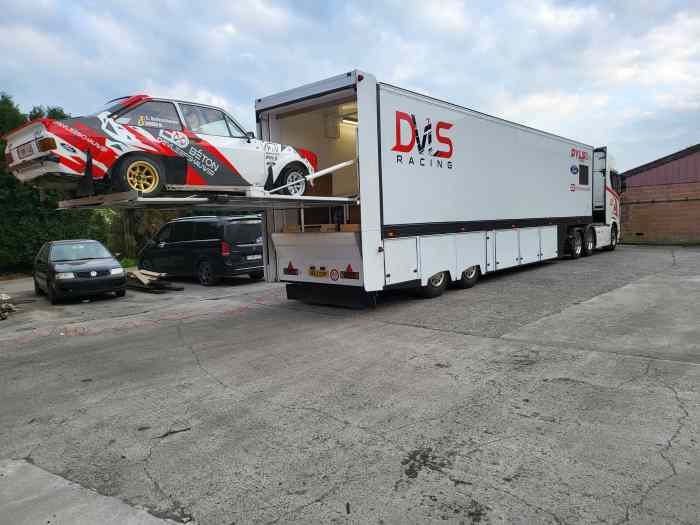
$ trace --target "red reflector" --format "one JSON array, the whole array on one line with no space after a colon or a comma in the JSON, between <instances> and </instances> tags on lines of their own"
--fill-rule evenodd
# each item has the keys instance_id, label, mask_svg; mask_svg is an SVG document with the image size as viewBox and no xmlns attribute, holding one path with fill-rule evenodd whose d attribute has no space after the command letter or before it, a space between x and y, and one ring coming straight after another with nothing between
<instances>
[{"instance_id":1,"label":"red reflector","mask_svg":"<svg viewBox=\"0 0 700 525\"><path fill-rule=\"evenodd\" d=\"M287 267L282 272L286 275L297 275L299 274L299 270L295 268L294 267L291 261L289 261L289 263Z\"/></svg>"},{"instance_id":2,"label":"red reflector","mask_svg":"<svg viewBox=\"0 0 700 525\"><path fill-rule=\"evenodd\" d=\"M221 256L229 256L230 254L230 246L227 242L222 240L221 243Z\"/></svg>"},{"instance_id":3,"label":"red reflector","mask_svg":"<svg viewBox=\"0 0 700 525\"><path fill-rule=\"evenodd\" d=\"M359 272L354 272L352 267L349 263L345 271L340 272L342 278L345 279L350 279L359 280Z\"/></svg>"}]
</instances>

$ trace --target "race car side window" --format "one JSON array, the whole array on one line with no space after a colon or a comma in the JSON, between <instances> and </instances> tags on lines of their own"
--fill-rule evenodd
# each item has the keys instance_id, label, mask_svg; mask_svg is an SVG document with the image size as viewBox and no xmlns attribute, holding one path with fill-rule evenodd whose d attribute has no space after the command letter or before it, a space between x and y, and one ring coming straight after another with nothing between
<instances>
[{"instance_id":1,"label":"race car side window","mask_svg":"<svg viewBox=\"0 0 700 525\"><path fill-rule=\"evenodd\" d=\"M117 118L117 123L134 126L182 131L182 126L174 104L162 101L148 101L124 113Z\"/></svg>"},{"instance_id":2,"label":"race car side window","mask_svg":"<svg viewBox=\"0 0 700 525\"><path fill-rule=\"evenodd\" d=\"M180 104L181 109L187 126L192 132L218 136L231 137L226 121L225 114L220 110L212 108L187 104Z\"/></svg>"},{"instance_id":3,"label":"race car side window","mask_svg":"<svg viewBox=\"0 0 700 525\"><path fill-rule=\"evenodd\" d=\"M246 138L246 134L244 130L237 125L227 114L225 117L229 127L232 136L238 138Z\"/></svg>"}]
</instances>

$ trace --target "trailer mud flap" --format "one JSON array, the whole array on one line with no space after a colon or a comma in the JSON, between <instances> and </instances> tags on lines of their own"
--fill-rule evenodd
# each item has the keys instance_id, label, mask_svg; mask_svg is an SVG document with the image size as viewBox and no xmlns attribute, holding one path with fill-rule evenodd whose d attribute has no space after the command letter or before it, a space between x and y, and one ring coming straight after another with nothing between
<instances>
[{"instance_id":1,"label":"trailer mud flap","mask_svg":"<svg viewBox=\"0 0 700 525\"><path fill-rule=\"evenodd\" d=\"M312 304L328 305L359 309L376 306L376 293L372 292L367 292L362 288L350 286L301 283L288 283L286 286L287 298L291 300L298 300L305 303Z\"/></svg>"}]
</instances>

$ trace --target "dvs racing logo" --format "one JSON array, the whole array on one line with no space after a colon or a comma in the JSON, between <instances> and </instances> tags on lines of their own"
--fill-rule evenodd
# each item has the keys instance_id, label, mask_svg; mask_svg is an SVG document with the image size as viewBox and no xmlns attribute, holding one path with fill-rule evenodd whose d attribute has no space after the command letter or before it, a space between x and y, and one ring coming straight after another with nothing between
<instances>
[{"instance_id":1,"label":"dvs racing logo","mask_svg":"<svg viewBox=\"0 0 700 525\"><path fill-rule=\"evenodd\" d=\"M453 169L452 155L454 150L452 141L447 135L447 131L453 127L452 123L441 121L437 121L433 134L433 126L430 118L426 118L422 127L418 128L415 115L396 111L395 118L395 145L391 148L396 153L396 164L414 166Z\"/></svg>"}]
</instances>

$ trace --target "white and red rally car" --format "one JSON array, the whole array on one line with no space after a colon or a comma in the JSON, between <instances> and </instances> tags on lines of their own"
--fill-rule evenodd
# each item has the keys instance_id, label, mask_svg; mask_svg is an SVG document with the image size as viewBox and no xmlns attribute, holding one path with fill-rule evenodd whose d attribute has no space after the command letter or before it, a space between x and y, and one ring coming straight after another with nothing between
<instances>
[{"instance_id":1,"label":"white and red rally car","mask_svg":"<svg viewBox=\"0 0 700 525\"><path fill-rule=\"evenodd\" d=\"M306 176L317 170L317 157L311 151L259 140L245 130L225 111L209 105L137 95L113 100L102 110L88 116L59 120L44 118L33 121L7 134L6 159L10 172L19 180L39 187L69 190L78 189L80 195L133 190L151 198L167 190L180 191L215 190L219 188L244 192L252 186L263 187L268 190L293 183L283 190L287 195L302 196L306 189Z\"/></svg>"}]
</instances>

